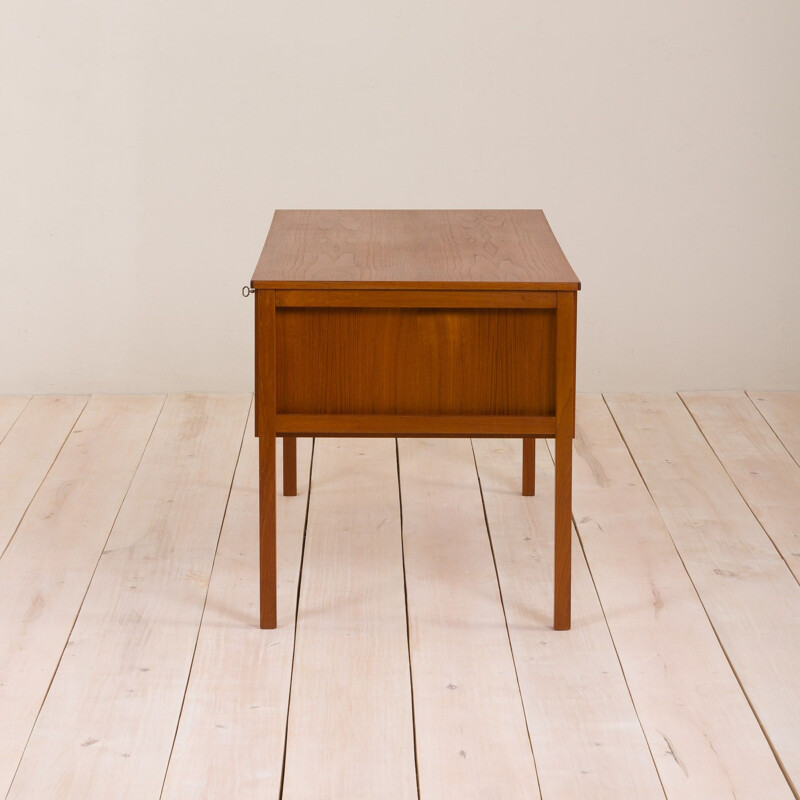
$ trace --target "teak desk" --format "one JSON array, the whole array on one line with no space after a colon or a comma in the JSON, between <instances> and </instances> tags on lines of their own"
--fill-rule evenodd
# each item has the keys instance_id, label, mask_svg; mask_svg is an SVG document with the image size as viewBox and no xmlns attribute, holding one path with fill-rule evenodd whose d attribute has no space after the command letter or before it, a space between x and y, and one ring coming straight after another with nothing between
<instances>
[{"instance_id":1,"label":"teak desk","mask_svg":"<svg viewBox=\"0 0 800 800\"><path fill-rule=\"evenodd\" d=\"M250 287L255 291L255 425L259 439L260 487L260 627L276 628L276 435L284 438L283 494L296 495L296 436L395 436L519 437L523 439L522 494L534 494L534 438L555 437L555 551L554 626L561 631L570 628L572 444L575 414L576 300L580 285L541 211L276 211Z\"/></svg>"}]
</instances>

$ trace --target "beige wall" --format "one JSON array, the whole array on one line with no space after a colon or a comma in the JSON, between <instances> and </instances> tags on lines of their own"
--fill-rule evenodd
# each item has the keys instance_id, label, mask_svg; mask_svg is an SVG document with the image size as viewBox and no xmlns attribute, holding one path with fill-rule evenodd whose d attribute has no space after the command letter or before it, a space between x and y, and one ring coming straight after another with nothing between
<instances>
[{"instance_id":1,"label":"beige wall","mask_svg":"<svg viewBox=\"0 0 800 800\"><path fill-rule=\"evenodd\" d=\"M798 0L541 2L499 0L194 2L20 1L3 3L0 38L0 392L239 390L251 388L251 301L241 299L275 207L542 207L585 286L580 298L579 379L582 390L766 387L800 389L800 36Z\"/></svg>"}]
</instances>

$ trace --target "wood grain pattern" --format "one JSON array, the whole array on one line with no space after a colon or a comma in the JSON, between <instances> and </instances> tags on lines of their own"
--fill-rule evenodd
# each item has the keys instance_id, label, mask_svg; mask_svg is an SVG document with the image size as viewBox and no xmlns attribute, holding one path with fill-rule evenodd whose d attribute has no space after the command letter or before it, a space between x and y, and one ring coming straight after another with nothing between
<instances>
[{"instance_id":1,"label":"wood grain pattern","mask_svg":"<svg viewBox=\"0 0 800 800\"><path fill-rule=\"evenodd\" d=\"M800 586L743 500L677 395L651 396L613 395L607 397L610 409L660 511L728 657L773 748L795 790L800 789L800 738L797 734L800 705Z\"/></svg>"},{"instance_id":2,"label":"wood grain pattern","mask_svg":"<svg viewBox=\"0 0 800 800\"><path fill-rule=\"evenodd\" d=\"M32 501L13 540L0 561L0 753L0 797L5 797L77 616L94 571L162 405L163 397L106 396L91 398ZM67 412L67 424L83 407L82 399L65 404L63 413L49 403L44 404L55 417ZM31 793L27 797L63 796L56 792L50 795ZM41 770L44 762L35 762L35 770Z\"/></svg>"},{"instance_id":3,"label":"wood grain pattern","mask_svg":"<svg viewBox=\"0 0 800 800\"><path fill-rule=\"evenodd\" d=\"M579 281L569 265L541 210L483 210L467 211L421 210L384 211L370 210L338 211L304 210L277 210L252 280L253 288L295 288L300 281L304 288L373 288L377 281L385 288L438 288L446 283L448 288L469 288L477 284L484 289L580 289Z\"/></svg>"},{"instance_id":4,"label":"wood grain pattern","mask_svg":"<svg viewBox=\"0 0 800 800\"><path fill-rule=\"evenodd\" d=\"M31 399L30 396L20 395L0 395L0 443L1 443Z\"/></svg>"},{"instance_id":5,"label":"wood grain pattern","mask_svg":"<svg viewBox=\"0 0 800 800\"><path fill-rule=\"evenodd\" d=\"M542 291L515 292L503 291L461 291L387 290L276 290L276 307L316 308L321 307L357 308L524 308L544 309L556 307L556 292Z\"/></svg>"},{"instance_id":6,"label":"wood grain pattern","mask_svg":"<svg viewBox=\"0 0 800 800\"><path fill-rule=\"evenodd\" d=\"M796 462L800 465L800 392L750 392L749 396Z\"/></svg>"},{"instance_id":7,"label":"wood grain pattern","mask_svg":"<svg viewBox=\"0 0 800 800\"><path fill-rule=\"evenodd\" d=\"M553 587L554 466L543 441L538 443L539 486L536 498L524 498L518 492L520 440L482 440L473 442L484 503L511 642L543 797L548 798L612 800L628 797L638 800L663 800L664 795L641 728L586 563L576 537L573 583L573 630L567 635L553 630L550 609Z\"/></svg>"},{"instance_id":8,"label":"wood grain pattern","mask_svg":"<svg viewBox=\"0 0 800 800\"><path fill-rule=\"evenodd\" d=\"M535 496L536 457L535 439L530 437L524 437L522 441L523 442L522 455L522 496Z\"/></svg>"},{"instance_id":9,"label":"wood grain pattern","mask_svg":"<svg viewBox=\"0 0 800 800\"><path fill-rule=\"evenodd\" d=\"M722 435L742 396L708 404L721 438L699 430L675 395L671 407L688 428L653 408L632 421L629 438L662 505L656 507L601 397L578 396L574 465L574 512L582 543L573 535L573 629L568 635L552 631L554 466L539 441L537 497L520 496L520 440L473 441L511 642L544 798L660 799L659 776L670 800L791 800L791 791L768 744L779 718L757 724L767 701L787 705L783 748L775 748L787 768L786 745L800 740L796 718L797 614L787 587L797 586L770 543L716 459L740 457L759 471L775 457L744 416L744 430ZM0 566L0 742L28 738L22 704L38 713L57 665L50 698L60 697L57 714L42 710L49 727L29 740L36 752L18 776L17 797L95 798L159 796L158 768L143 754L168 751L189 669L173 648L200 633L164 794L174 797L277 797L296 584L282 566L300 559L303 498L277 497L279 629L258 631L256 443L247 436L232 492L202 621L186 607L189 584L202 594L203 574L187 562L209 558L206 497L231 477L233 458L213 476L196 466L226 447L217 427L234 412L217 408L159 446L158 468L146 459L129 497L139 522L124 541L115 540L98 568L85 606L78 610L114 511L125 488L121 467L135 464L161 398L93 398L50 469ZM411 746L388 753L370 734L404 725L410 695L397 695L381 664L404 666L402 551L398 544L396 465L392 442L357 440L349 457L333 452L325 472L315 472L314 489L330 492L317 513L329 536L302 580L316 599L306 607L307 622L320 626L306 650L317 685L299 723L313 744L334 743L320 760L298 758L295 773L329 797L323 776L338 768L375 797L395 794L391 759L411 766L397 793L414 799ZM461 467L450 460L451 442L414 443L446 454L402 475L420 486L417 573L428 613L418 621L428 632L444 620L455 631L445 639L457 654L494 633L467 622L455 633L459 612L478 607L481 621L492 602L473 555L492 557L472 539ZM488 693L455 698L473 673L442 645L441 656L415 672L415 680L436 687L438 676L455 668L463 678L446 696L443 720L417 717L417 725L444 725L456 715L467 721L463 739L492 735L470 727L476 718L499 719ZM439 534L453 536L468 522L468 553L451 551L436 561ZM473 652L482 687L504 685L485 666L500 663L492 653ZM298 441L299 490L306 491L309 439ZM515 779L501 754L492 783L502 788ZM116 717L101 736L92 735L104 714ZM426 755L429 775L450 767ZM153 571L162 575L164 588L152 597ZM115 773L130 762L140 781ZM769 504L772 514L784 503L783 489ZM81 772L98 775L93 784L79 786ZM66 650L64 646L76 613L79 622ZM431 484L431 514L422 494ZM422 798L435 796L425 778ZM447 756L446 739L432 744ZM700 432L719 448L712 454Z\"/></svg>"},{"instance_id":10,"label":"wood grain pattern","mask_svg":"<svg viewBox=\"0 0 800 800\"><path fill-rule=\"evenodd\" d=\"M256 334L256 376L255 397L256 431L259 438L259 469L260 503L259 532L260 594L260 627L266 629L274 628L277 623L276 596L276 462L275 407L276 399L275 345L275 297L273 291L258 291L256 295L255 328Z\"/></svg>"},{"instance_id":11,"label":"wood grain pattern","mask_svg":"<svg viewBox=\"0 0 800 800\"><path fill-rule=\"evenodd\" d=\"M627 682L669 800L728 800L732 798L791 798L790 791L740 687L666 527L601 397L579 395L574 470L574 511L581 540ZM649 456L660 460L667 454L656 449ZM710 562L705 567L713 575Z\"/></svg>"},{"instance_id":12,"label":"wood grain pattern","mask_svg":"<svg viewBox=\"0 0 800 800\"><path fill-rule=\"evenodd\" d=\"M297 495L297 436L284 436L282 439L282 448L283 466L282 470L283 490L283 496L293 496Z\"/></svg>"},{"instance_id":13,"label":"wood grain pattern","mask_svg":"<svg viewBox=\"0 0 800 800\"><path fill-rule=\"evenodd\" d=\"M681 396L704 435L752 511L799 582L800 580L800 468L744 392L687 392ZM800 425L800 403L796 423Z\"/></svg>"},{"instance_id":14,"label":"wood grain pattern","mask_svg":"<svg viewBox=\"0 0 800 800\"><path fill-rule=\"evenodd\" d=\"M487 436L496 437L511 436L515 437L527 435L552 436L555 432L556 423L552 417L519 417L509 416L501 417L479 416L417 416L322 414L314 415L278 414L276 420L276 427L279 434L296 434L320 436L408 436L417 435L429 437L444 436Z\"/></svg>"},{"instance_id":15,"label":"wood grain pattern","mask_svg":"<svg viewBox=\"0 0 800 800\"><path fill-rule=\"evenodd\" d=\"M403 575L400 513L394 440L384 439L327 439L316 441L297 624L295 656L290 702L283 800L319 800L323 798L417 800Z\"/></svg>"},{"instance_id":16,"label":"wood grain pattern","mask_svg":"<svg viewBox=\"0 0 800 800\"><path fill-rule=\"evenodd\" d=\"M187 681L219 533L251 399L249 395L169 395L96 569L63 657L35 725L8 796L9 800L105 798L156 798L161 790Z\"/></svg>"},{"instance_id":17,"label":"wood grain pattern","mask_svg":"<svg viewBox=\"0 0 800 800\"><path fill-rule=\"evenodd\" d=\"M0 557L2 555L15 533L31 501L85 405L87 398L74 396L38 396L31 399L21 412L0 445ZM13 411L17 404L9 404Z\"/></svg>"},{"instance_id":18,"label":"wood grain pattern","mask_svg":"<svg viewBox=\"0 0 800 800\"><path fill-rule=\"evenodd\" d=\"M277 413L301 414L494 415L543 416L555 413L555 312L544 310L486 310L311 309L277 309Z\"/></svg>"},{"instance_id":19,"label":"wood grain pattern","mask_svg":"<svg viewBox=\"0 0 800 800\"><path fill-rule=\"evenodd\" d=\"M469 799L490 798L539 799L536 772L503 613L470 442L463 439L399 439L398 443L403 519L403 539L420 797Z\"/></svg>"},{"instance_id":20,"label":"wood grain pattern","mask_svg":"<svg viewBox=\"0 0 800 800\"><path fill-rule=\"evenodd\" d=\"M258 453L251 419L245 436L222 529L186 695L161 800L231 800L235 798L279 798L293 654L297 590L300 573L312 440L299 440L299 496L277 498L279 527L277 543L279 626L276 631L260 631L258 598L258 541L254 533L258 525Z\"/></svg>"},{"instance_id":21,"label":"wood grain pattern","mask_svg":"<svg viewBox=\"0 0 800 800\"><path fill-rule=\"evenodd\" d=\"M560 293L558 297L556 371L556 415L557 423L555 439L555 540L554 623L556 630L569 630L571 622L570 590L571 584L571 541L572 453L575 422L575 409L576 329L577 320L576 305L577 293Z\"/></svg>"},{"instance_id":22,"label":"wood grain pattern","mask_svg":"<svg viewBox=\"0 0 800 800\"><path fill-rule=\"evenodd\" d=\"M379 436L408 435L556 435L556 451L554 624L558 630L570 627L570 560L571 441L574 431L577 278L567 262L541 211L277 211L251 283L256 291L256 432L262 439L262 626L274 626L274 434ZM524 476L525 492L532 491L530 468Z\"/></svg>"}]
</instances>

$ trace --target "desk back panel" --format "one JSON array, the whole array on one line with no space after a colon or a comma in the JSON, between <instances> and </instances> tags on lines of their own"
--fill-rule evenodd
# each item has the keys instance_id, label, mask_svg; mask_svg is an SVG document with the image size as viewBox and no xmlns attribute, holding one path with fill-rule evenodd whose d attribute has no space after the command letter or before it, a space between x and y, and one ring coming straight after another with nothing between
<instances>
[{"instance_id":1,"label":"desk back panel","mask_svg":"<svg viewBox=\"0 0 800 800\"><path fill-rule=\"evenodd\" d=\"M555 410L556 311L552 309L462 308L276 308L276 395L277 414L405 414L554 416Z\"/></svg>"}]
</instances>

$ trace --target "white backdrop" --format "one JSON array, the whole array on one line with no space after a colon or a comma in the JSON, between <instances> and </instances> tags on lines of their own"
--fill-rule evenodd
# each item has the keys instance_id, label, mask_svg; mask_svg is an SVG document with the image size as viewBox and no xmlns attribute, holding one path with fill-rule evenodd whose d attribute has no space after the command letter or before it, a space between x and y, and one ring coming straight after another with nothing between
<instances>
[{"instance_id":1,"label":"white backdrop","mask_svg":"<svg viewBox=\"0 0 800 800\"><path fill-rule=\"evenodd\" d=\"M675 0L671 2L516 0L284 0L136 2L20 0L2 4L0 32L0 393L251 389L252 303L238 293L250 277L275 207L523 207L543 209L584 286L579 299L579 388L586 390L658 390L754 387L800 389L800 4L795 0Z\"/></svg>"}]
</instances>

